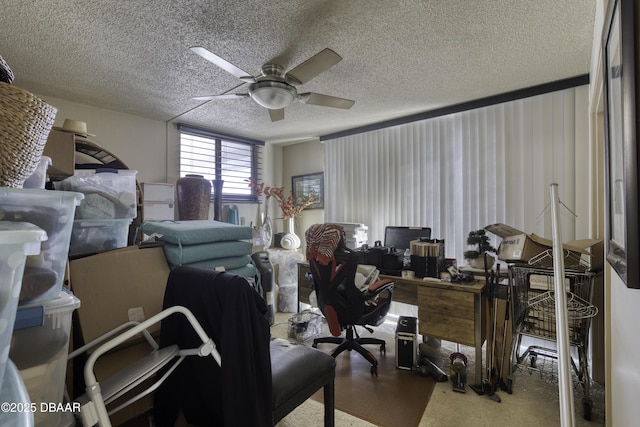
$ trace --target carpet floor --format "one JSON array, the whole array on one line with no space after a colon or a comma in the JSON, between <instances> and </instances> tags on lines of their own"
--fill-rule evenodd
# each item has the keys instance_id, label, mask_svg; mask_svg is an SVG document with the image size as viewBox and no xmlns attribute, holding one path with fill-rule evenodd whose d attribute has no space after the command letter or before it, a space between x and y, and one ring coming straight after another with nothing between
<instances>
[{"instance_id":1,"label":"carpet floor","mask_svg":"<svg viewBox=\"0 0 640 427\"><path fill-rule=\"evenodd\" d=\"M425 400L426 407L417 423L406 424L395 417L387 424L347 412L340 407L336 397L336 426L341 427L370 427L378 425L398 427L410 426L427 427L460 427L471 426L475 427L526 426L560 426L560 416L557 379L553 374L554 366L541 372L530 372L525 369L516 370L513 375L514 384L512 394L502 391L497 392L501 399L500 403L491 400L486 396L478 395L467 386L465 393L453 392L451 382L436 383L433 392ZM593 401L592 419L588 421L583 418L581 400L583 396L582 390L579 386L574 389L575 426L582 427L605 426L604 399L604 387L594 382L591 387L590 397ZM323 405L314 398L308 400L293 411L279 423L276 427L323 426ZM455 351L463 352L469 359L468 377L473 379L473 348L463 346L457 347L454 343L442 342L441 359L447 361L449 354ZM276 323L272 328L272 335L287 338L287 319L293 314L289 313L276 313ZM354 361L359 355L353 352L348 359L352 378L357 374L359 379L370 378L368 366L364 365L361 372L356 372L353 368ZM397 415L400 411L387 401L382 406L388 413ZM388 343L387 348L387 358L391 354L392 348ZM394 393L380 391L380 395L389 396ZM400 371L395 368L395 360L390 359L393 370ZM355 396L345 395L344 399L353 400ZM406 396L408 392L402 391L399 396ZM338 392L336 384L336 396Z\"/></svg>"},{"instance_id":2,"label":"carpet floor","mask_svg":"<svg viewBox=\"0 0 640 427\"><path fill-rule=\"evenodd\" d=\"M371 375L369 362L356 351L344 352L336 357L335 406L340 410L380 426L391 427L399 425L406 426L418 426L435 385L435 380L430 377L425 377L410 371L396 368L395 345L393 336L378 333L375 336L386 340L386 354L381 354L376 346L366 346L378 359L378 377ZM336 346L332 344L321 344L317 347L323 351L329 352ZM314 400L322 401L322 392L320 391L313 396Z\"/></svg>"}]
</instances>

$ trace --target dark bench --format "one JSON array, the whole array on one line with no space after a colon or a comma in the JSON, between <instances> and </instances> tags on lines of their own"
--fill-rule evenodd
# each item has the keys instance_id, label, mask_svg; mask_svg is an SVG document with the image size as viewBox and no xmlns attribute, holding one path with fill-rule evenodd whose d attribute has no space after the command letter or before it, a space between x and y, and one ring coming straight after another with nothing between
<instances>
[{"instance_id":1,"label":"dark bench","mask_svg":"<svg viewBox=\"0 0 640 427\"><path fill-rule=\"evenodd\" d=\"M299 344L292 343L283 339L276 338L271 340L270 349L272 372L273 402L273 419L275 424L306 400L322 387L324 388L324 427L334 427L334 395L335 359L324 352Z\"/></svg>"}]
</instances>

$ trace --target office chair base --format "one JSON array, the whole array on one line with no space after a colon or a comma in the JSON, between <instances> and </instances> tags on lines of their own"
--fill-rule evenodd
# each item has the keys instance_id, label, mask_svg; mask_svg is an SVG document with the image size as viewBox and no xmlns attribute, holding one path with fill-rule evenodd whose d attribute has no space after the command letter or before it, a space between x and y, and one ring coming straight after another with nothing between
<instances>
[{"instance_id":1,"label":"office chair base","mask_svg":"<svg viewBox=\"0 0 640 427\"><path fill-rule=\"evenodd\" d=\"M376 357L362 345L379 345L381 353L386 353L386 342L381 339L370 337L360 337L354 338L353 327L347 327L345 338L339 337L324 337L314 339L312 347L317 348L317 345L321 343L326 343L339 344L330 354L331 356L335 358L344 351L350 351L355 350L371 363L371 375L379 376L377 370L378 364Z\"/></svg>"}]
</instances>

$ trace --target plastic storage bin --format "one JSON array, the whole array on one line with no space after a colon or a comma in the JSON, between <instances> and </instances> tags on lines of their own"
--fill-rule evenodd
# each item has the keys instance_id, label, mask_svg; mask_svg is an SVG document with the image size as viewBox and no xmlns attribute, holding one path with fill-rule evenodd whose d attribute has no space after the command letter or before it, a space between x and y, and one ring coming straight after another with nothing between
<instances>
[{"instance_id":1,"label":"plastic storage bin","mask_svg":"<svg viewBox=\"0 0 640 427\"><path fill-rule=\"evenodd\" d=\"M37 408L34 414L35 426L59 426L62 419L62 411L41 411L42 404L59 403L63 402L70 330L73 311L80 306L80 300L64 289L56 299L44 302L39 305L20 306L17 311L13 335L11 342L10 359L14 361L19 370L32 402Z\"/></svg>"},{"instance_id":2,"label":"plastic storage bin","mask_svg":"<svg viewBox=\"0 0 640 427\"><path fill-rule=\"evenodd\" d=\"M96 170L75 170L74 175L56 184L56 189L83 193L85 198L76 210L76 219L132 219L137 216L136 179L137 171L109 169L100 169Z\"/></svg>"},{"instance_id":3,"label":"plastic storage bin","mask_svg":"<svg viewBox=\"0 0 640 427\"><path fill-rule=\"evenodd\" d=\"M69 255L73 255L88 254L118 248L126 247L128 242L129 226L133 220L127 219L116 219L114 220L75 220L72 231L70 245Z\"/></svg>"},{"instance_id":4,"label":"plastic storage bin","mask_svg":"<svg viewBox=\"0 0 640 427\"><path fill-rule=\"evenodd\" d=\"M30 427L34 426L34 422L33 409L36 409L30 399L23 381L14 363L8 359L5 373L5 377L0 388L0 403L12 405L5 410L0 410L0 425L6 427Z\"/></svg>"},{"instance_id":5,"label":"plastic storage bin","mask_svg":"<svg viewBox=\"0 0 640 427\"><path fill-rule=\"evenodd\" d=\"M27 255L39 254L41 242L46 239L46 232L32 224L0 221L0 384L2 384L8 357L11 335L14 324L25 263Z\"/></svg>"},{"instance_id":6,"label":"plastic storage bin","mask_svg":"<svg viewBox=\"0 0 640 427\"><path fill-rule=\"evenodd\" d=\"M37 168L31 176L24 181L23 188L41 189L45 188L47 172L48 167L52 164L51 158L47 156L42 156L39 164Z\"/></svg>"},{"instance_id":7,"label":"plastic storage bin","mask_svg":"<svg viewBox=\"0 0 640 427\"><path fill-rule=\"evenodd\" d=\"M30 189L0 188L0 218L6 221L32 223L43 229L47 234L47 240L42 243L40 255L30 255L26 261L19 300L19 304L33 303L56 298L62 287L67 261L75 208L81 201L84 196L80 193L61 191Z\"/></svg>"}]
</instances>

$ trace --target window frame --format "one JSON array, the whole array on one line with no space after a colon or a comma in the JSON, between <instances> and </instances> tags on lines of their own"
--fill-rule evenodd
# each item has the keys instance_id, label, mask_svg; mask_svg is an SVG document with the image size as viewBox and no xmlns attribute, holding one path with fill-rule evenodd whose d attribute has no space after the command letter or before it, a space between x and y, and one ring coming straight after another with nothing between
<instances>
[{"instance_id":1,"label":"window frame","mask_svg":"<svg viewBox=\"0 0 640 427\"><path fill-rule=\"evenodd\" d=\"M180 177L182 177L196 172L187 171L183 170L183 162L182 152L183 146L182 139L183 135L189 135L214 140L213 144L214 150L214 163L211 169L216 180L221 180L224 173L223 148L224 143L245 144L250 148L250 154L251 174L248 178L257 177L261 176L262 160L262 152L261 148L265 145L264 141L227 134L183 123L178 123L177 128L179 135L179 157L178 172ZM247 194L231 193L232 192L225 193L225 188L223 185L223 193L222 200L225 202L246 202L250 203L257 202L257 197L253 191Z\"/></svg>"}]
</instances>

